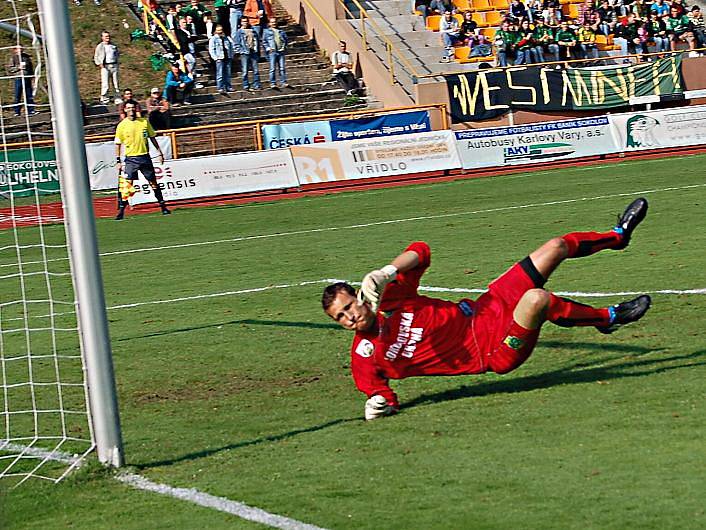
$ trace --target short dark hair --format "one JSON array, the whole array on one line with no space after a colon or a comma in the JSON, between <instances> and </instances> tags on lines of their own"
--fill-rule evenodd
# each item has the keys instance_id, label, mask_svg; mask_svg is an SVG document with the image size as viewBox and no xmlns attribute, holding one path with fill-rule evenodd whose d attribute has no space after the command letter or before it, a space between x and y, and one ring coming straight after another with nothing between
<instances>
[{"instance_id":1,"label":"short dark hair","mask_svg":"<svg viewBox=\"0 0 706 530\"><path fill-rule=\"evenodd\" d=\"M353 287L349 284L345 282L337 282L327 286L324 290L322 297L322 306L324 311L327 311L339 293L342 291L346 292L352 296L355 296L355 291Z\"/></svg>"}]
</instances>

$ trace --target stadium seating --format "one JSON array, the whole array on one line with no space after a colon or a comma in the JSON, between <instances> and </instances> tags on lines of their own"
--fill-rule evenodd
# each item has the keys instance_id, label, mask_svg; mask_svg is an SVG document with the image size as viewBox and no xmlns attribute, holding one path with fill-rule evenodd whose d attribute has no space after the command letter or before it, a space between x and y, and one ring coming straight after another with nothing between
<instances>
[{"instance_id":1,"label":"stadium seating","mask_svg":"<svg viewBox=\"0 0 706 530\"><path fill-rule=\"evenodd\" d=\"M496 26L500 26L502 22L502 17L498 11L492 11L485 13L485 19L489 27Z\"/></svg>"},{"instance_id":2,"label":"stadium seating","mask_svg":"<svg viewBox=\"0 0 706 530\"><path fill-rule=\"evenodd\" d=\"M486 13L482 12L473 12L472 17L473 20L477 23L480 28L488 27L492 24L486 21Z\"/></svg>"},{"instance_id":3,"label":"stadium seating","mask_svg":"<svg viewBox=\"0 0 706 530\"><path fill-rule=\"evenodd\" d=\"M472 9L476 11L489 11L494 9L489 0L472 0Z\"/></svg>"},{"instance_id":4,"label":"stadium seating","mask_svg":"<svg viewBox=\"0 0 706 530\"><path fill-rule=\"evenodd\" d=\"M466 46L454 48L454 55L456 61L462 64L474 63L487 62L493 62L495 58L494 56L476 57L469 57L471 49Z\"/></svg>"},{"instance_id":5,"label":"stadium seating","mask_svg":"<svg viewBox=\"0 0 706 530\"><path fill-rule=\"evenodd\" d=\"M442 17L438 15L432 15L427 17L426 22L426 28L431 31L439 31L440 27L440 22Z\"/></svg>"}]
</instances>

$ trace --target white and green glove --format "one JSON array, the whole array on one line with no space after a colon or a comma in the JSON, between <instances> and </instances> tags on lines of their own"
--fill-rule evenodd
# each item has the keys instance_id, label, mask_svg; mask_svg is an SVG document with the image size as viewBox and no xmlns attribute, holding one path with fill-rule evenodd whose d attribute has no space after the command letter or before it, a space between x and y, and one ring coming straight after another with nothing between
<instances>
[{"instance_id":1,"label":"white and green glove","mask_svg":"<svg viewBox=\"0 0 706 530\"><path fill-rule=\"evenodd\" d=\"M396 408L389 405L384 397L380 395L375 395L366 401L365 408L365 420L369 421L394 414L397 410Z\"/></svg>"},{"instance_id":2,"label":"white and green glove","mask_svg":"<svg viewBox=\"0 0 706 530\"><path fill-rule=\"evenodd\" d=\"M371 305L373 311L377 312L381 301L382 295L386 285L395 279L397 274L397 268L392 265L386 265L381 269L372 271L363 278L362 284L359 292L358 297L361 302L368 301Z\"/></svg>"}]
</instances>

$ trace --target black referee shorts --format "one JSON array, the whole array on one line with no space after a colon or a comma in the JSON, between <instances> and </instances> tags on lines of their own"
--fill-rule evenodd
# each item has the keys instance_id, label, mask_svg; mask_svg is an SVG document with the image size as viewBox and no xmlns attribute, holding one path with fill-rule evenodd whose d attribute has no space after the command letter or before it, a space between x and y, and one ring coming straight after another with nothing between
<instances>
[{"instance_id":1,"label":"black referee shorts","mask_svg":"<svg viewBox=\"0 0 706 530\"><path fill-rule=\"evenodd\" d=\"M155 170L149 153L144 155L136 156L129 156L125 158L125 170L126 178L130 180L136 180L138 177L138 171L142 173L145 178L149 181L153 181L156 179Z\"/></svg>"}]
</instances>

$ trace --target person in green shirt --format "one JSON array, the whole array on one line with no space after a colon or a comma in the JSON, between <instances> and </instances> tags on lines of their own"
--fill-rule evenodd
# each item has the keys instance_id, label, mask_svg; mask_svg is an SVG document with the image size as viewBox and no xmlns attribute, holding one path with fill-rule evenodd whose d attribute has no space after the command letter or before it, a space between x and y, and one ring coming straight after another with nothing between
<instances>
[{"instance_id":1,"label":"person in green shirt","mask_svg":"<svg viewBox=\"0 0 706 530\"><path fill-rule=\"evenodd\" d=\"M562 20L559 29L556 33L555 38L559 47L561 58L570 60L576 58L577 38L573 30L569 27L568 22Z\"/></svg>"},{"instance_id":2,"label":"person in green shirt","mask_svg":"<svg viewBox=\"0 0 706 530\"><path fill-rule=\"evenodd\" d=\"M508 66L508 58L514 55L515 47L518 40L518 37L516 32L510 29L510 23L506 20L501 24L501 29L496 32L494 38L494 45L496 49L496 54L499 66L504 67Z\"/></svg>"},{"instance_id":3,"label":"person in green shirt","mask_svg":"<svg viewBox=\"0 0 706 530\"><path fill-rule=\"evenodd\" d=\"M221 25L224 33L227 37L231 37L230 12L230 8L227 0L215 0L214 4L214 8L216 13L216 22Z\"/></svg>"},{"instance_id":4,"label":"person in green shirt","mask_svg":"<svg viewBox=\"0 0 706 530\"><path fill-rule=\"evenodd\" d=\"M202 3L197 0L191 0L189 5L182 8L178 15L185 17L189 15L192 16L197 35L206 35L206 26L203 18L205 14L211 14L211 11L206 8L203 3Z\"/></svg>"},{"instance_id":5,"label":"person in green shirt","mask_svg":"<svg viewBox=\"0 0 706 530\"><path fill-rule=\"evenodd\" d=\"M671 7L670 11L670 15L665 22L668 36L670 37L671 43L671 50L676 51L679 42L687 42L690 50L694 50L696 44L694 35L692 31L689 17L685 15L679 15L679 9L676 7Z\"/></svg>"},{"instance_id":6,"label":"person in green shirt","mask_svg":"<svg viewBox=\"0 0 706 530\"><path fill-rule=\"evenodd\" d=\"M538 62L536 58L534 50L535 44L533 32L528 19L523 19L520 23L517 34L518 36L518 41L516 44L516 56L515 65L526 64L532 64Z\"/></svg>"},{"instance_id":7,"label":"person in green shirt","mask_svg":"<svg viewBox=\"0 0 706 530\"><path fill-rule=\"evenodd\" d=\"M545 62L547 61L545 53L551 54L554 61L559 61L559 47L555 42L553 29L546 25L542 16L537 16L535 19L535 26L533 34L535 42L535 52L538 62Z\"/></svg>"}]
</instances>

